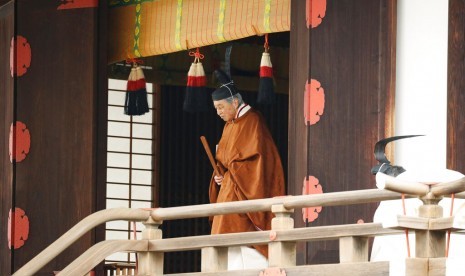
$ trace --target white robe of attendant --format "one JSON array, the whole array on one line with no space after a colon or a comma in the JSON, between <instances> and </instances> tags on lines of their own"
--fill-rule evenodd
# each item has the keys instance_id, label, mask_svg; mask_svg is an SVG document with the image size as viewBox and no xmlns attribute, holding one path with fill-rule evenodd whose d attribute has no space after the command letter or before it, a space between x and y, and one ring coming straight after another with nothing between
<instances>
[{"instance_id":1,"label":"white robe of attendant","mask_svg":"<svg viewBox=\"0 0 465 276\"><path fill-rule=\"evenodd\" d=\"M408 256L407 251L407 243L405 234L398 234L396 235L391 235L375 237L373 244L370 261L390 261L390 275L395 276L400 276L405 275L405 260ZM444 170L421 172L407 171L396 177L407 181L426 182L450 182L464 177L464 175L458 172L444 169ZM465 275L462 267L461 271L455 268L461 262L465 262L465 235L453 234L452 232L450 240L449 257L447 261L447 276ZM375 212L373 222L378 223L383 223L383 221L392 221L399 215L403 215L402 200L390 200L388 201L382 201ZM419 208L422 204L421 200L415 198L405 199L406 216L418 216ZM465 199L455 199L453 216L465 216ZM443 207L443 216L446 217L450 216L451 202L451 198L444 198L438 204ZM415 257L415 239L414 232L410 230L409 235L410 253L411 257Z\"/></svg>"}]
</instances>

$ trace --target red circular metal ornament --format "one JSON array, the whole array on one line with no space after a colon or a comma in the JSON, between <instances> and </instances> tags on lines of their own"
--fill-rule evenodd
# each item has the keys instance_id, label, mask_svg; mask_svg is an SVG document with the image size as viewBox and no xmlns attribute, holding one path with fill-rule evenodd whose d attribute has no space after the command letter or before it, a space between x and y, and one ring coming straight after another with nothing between
<instances>
[{"instance_id":1,"label":"red circular metal ornament","mask_svg":"<svg viewBox=\"0 0 465 276\"><path fill-rule=\"evenodd\" d=\"M29 234L29 220L25 213L23 209L16 207L14 212L10 209L8 221L8 245L10 249L12 248L17 249L21 248L25 243L28 238ZM14 229L13 227L14 224Z\"/></svg>"},{"instance_id":2,"label":"red circular metal ornament","mask_svg":"<svg viewBox=\"0 0 465 276\"><path fill-rule=\"evenodd\" d=\"M324 192L323 191L322 187L317 178L313 176L309 176L309 177L304 179L303 189L302 194L304 195L317 194L321 194ZM322 206L316 206L312 207L302 208L303 217L303 221L306 222L312 222L316 220L318 218L319 214L322 210Z\"/></svg>"},{"instance_id":3,"label":"red circular metal ornament","mask_svg":"<svg viewBox=\"0 0 465 276\"><path fill-rule=\"evenodd\" d=\"M323 114L325 105L325 95L323 87L321 87L321 83L315 79L311 79L310 84L307 80L305 87L304 100L304 117L306 125L313 125L317 123L320 119Z\"/></svg>"},{"instance_id":4,"label":"red circular metal ornament","mask_svg":"<svg viewBox=\"0 0 465 276\"><path fill-rule=\"evenodd\" d=\"M10 161L13 162L13 160L20 162L24 160L29 152L31 140L30 133L25 124L17 120L16 125L11 124L10 130L9 141L9 151Z\"/></svg>"},{"instance_id":5,"label":"red circular metal ornament","mask_svg":"<svg viewBox=\"0 0 465 276\"><path fill-rule=\"evenodd\" d=\"M31 64L31 49L30 45L27 41L27 39L23 37L18 35L16 38L16 45L15 44L15 39L12 37L10 48L10 71L12 78L14 75L19 76L24 75L27 71ZM16 55L16 66L14 61L15 59L15 48L17 52Z\"/></svg>"},{"instance_id":6,"label":"red circular metal ornament","mask_svg":"<svg viewBox=\"0 0 465 276\"><path fill-rule=\"evenodd\" d=\"M67 0L61 0L61 4L58 6L57 10L75 9L84 8L93 8L98 7L98 0L75 0L71 1Z\"/></svg>"},{"instance_id":7,"label":"red circular metal ornament","mask_svg":"<svg viewBox=\"0 0 465 276\"><path fill-rule=\"evenodd\" d=\"M307 28L311 28L310 27L314 28L321 24L326 12L327 0L307 0L306 3L306 22Z\"/></svg>"}]
</instances>

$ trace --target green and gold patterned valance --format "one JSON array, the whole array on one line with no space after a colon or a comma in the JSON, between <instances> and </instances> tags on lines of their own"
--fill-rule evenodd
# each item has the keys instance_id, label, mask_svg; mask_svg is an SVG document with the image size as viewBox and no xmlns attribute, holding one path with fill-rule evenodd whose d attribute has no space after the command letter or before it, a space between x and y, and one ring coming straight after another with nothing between
<instances>
[{"instance_id":1,"label":"green and gold patterned valance","mask_svg":"<svg viewBox=\"0 0 465 276\"><path fill-rule=\"evenodd\" d=\"M163 54L240 39L246 37L268 33L290 31L290 0L110 0L109 29L109 62L123 60L129 57L143 57Z\"/></svg>"}]
</instances>

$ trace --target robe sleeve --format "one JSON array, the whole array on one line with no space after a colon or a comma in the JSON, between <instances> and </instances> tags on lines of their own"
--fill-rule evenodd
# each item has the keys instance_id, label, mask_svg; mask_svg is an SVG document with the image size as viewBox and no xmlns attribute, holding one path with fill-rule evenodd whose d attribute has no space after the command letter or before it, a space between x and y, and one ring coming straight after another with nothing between
<instances>
[{"instance_id":1,"label":"robe sleeve","mask_svg":"<svg viewBox=\"0 0 465 276\"><path fill-rule=\"evenodd\" d=\"M239 200L246 200L266 198L284 195L284 176L278 151L267 128L261 117L257 115L255 120L252 120L248 125L244 126L243 132L237 140L235 146L237 151L237 155L228 166L231 180L236 183L236 194ZM262 230L269 229L272 216L271 212L257 212L255 213L248 213L249 218L251 219L255 226Z\"/></svg>"},{"instance_id":2,"label":"robe sleeve","mask_svg":"<svg viewBox=\"0 0 465 276\"><path fill-rule=\"evenodd\" d=\"M214 179L215 174L214 171L211 177L209 189L209 195L210 203L216 203L221 186L216 183ZM226 174L227 170L219 163L217 163L217 166L221 167L222 171Z\"/></svg>"}]
</instances>

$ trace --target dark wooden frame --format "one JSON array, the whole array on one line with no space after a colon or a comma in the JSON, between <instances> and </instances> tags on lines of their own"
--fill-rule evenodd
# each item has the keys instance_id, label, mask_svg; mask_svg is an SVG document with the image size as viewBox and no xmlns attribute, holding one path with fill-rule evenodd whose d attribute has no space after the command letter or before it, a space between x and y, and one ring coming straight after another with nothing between
<instances>
[{"instance_id":1,"label":"dark wooden frame","mask_svg":"<svg viewBox=\"0 0 465 276\"><path fill-rule=\"evenodd\" d=\"M464 32L465 28L465 1L461 0L449 0L448 54L448 82L447 131L447 168L459 171L465 174L465 160L464 156L465 150L465 113L463 107L465 104L465 42L465 36Z\"/></svg>"},{"instance_id":2,"label":"dark wooden frame","mask_svg":"<svg viewBox=\"0 0 465 276\"><path fill-rule=\"evenodd\" d=\"M289 178L288 193L292 195L301 195L304 178L308 176L315 176L323 187L323 192L329 192L373 188L373 177L370 173L370 168L376 163L373 156L373 148L376 141L392 134L395 80L396 6L396 1L381 0L377 1L370 0L358 1L343 0L341 1L327 1L326 15L320 25L312 29L306 27L306 1L292 1L291 15L290 70L289 149ZM369 205L339 208L327 207L319 214L319 218L309 225L327 225L347 223L355 223L360 220L371 221L376 205ZM325 91L325 110L319 122L311 126L305 126L303 101L305 84L311 78L320 81ZM338 245L330 242L308 245L298 243L297 264L338 262ZM295 216L296 227L306 227L298 209Z\"/></svg>"},{"instance_id":3,"label":"dark wooden frame","mask_svg":"<svg viewBox=\"0 0 465 276\"><path fill-rule=\"evenodd\" d=\"M11 75L10 70L9 63L10 47L11 39L15 34L14 25L14 2L1 1L0 4L0 42L0 60L4 61L0 67L0 77L2 81L0 81L0 106L0 131L2 134L0 137L0 226L0 238L2 239L0 251L0 275L10 275L12 270L12 257L13 251L8 248L8 226L9 212L13 205L13 165L10 161L9 156L9 140L10 126L14 119L14 79Z\"/></svg>"},{"instance_id":4,"label":"dark wooden frame","mask_svg":"<svg viewBox=\"0 0 465 276\"><path fill-rule=\"evenodd\" d=\"M323 31L319 29L310 30L305 27L305 1L292 1L291 47L290 56L289 145L288 194L300 195L304 177L308 175L318 176L326 192L345 189L366 188L372 183L372 179L365 171L370 163L374 162L371 152L376 139L392 135L395 79L395 58L396 0L365 0L360 2L364 7L366 16L379 15L378 27L379 51L378 69L380 73L375 89L377 102L376 116L377 127L372 129L361 128L355 133L355 128L345 129L336 123L331 130L326 124L328 120L333 123L341 118L340 110L331 109L330 99L337 91L339 97L346 97L340 90L331 90L327 82L322 83L326 90L328 103L321 121L309 131L303 122L303 107L302 102L305 83L309 76L323 80L328 77L326 73L336 66L344 67L348 64L322 63L325 61L313 51L319 47L316 37L330 38L329 31L345 33L347 29L342 28ZM465 63L464 54L465 4L463 0L449 0L448 92L448 122L447 167L460 171L465 171L465 159L462 158L465 145L463 124L465 117L461 107L465 104L464 82ZM98 53L95 63L76 65L83 62L76 56L76 64L69 64L87 70L93 67L97 73L97 81L90 85L94 100L91 112L93 117L91 126L83 127L81 131L93 131L91 144L92 170L89 176L92 193L86 202L91 202L93 211L104 208L106 173L102 168L106 163L106 130L106 88L107 84L106 67L106 7L100 6L98 13L98 41L95 49ZM3 223L8 220L8 211L13 205L13 168L8 158L8 137L4 134L1 140L0 154L2 169L0 196L2 200L0 217ZM324 143L332 136L352 136L351 144L342 142L340 146L348 147L355 151L361 149L361 144L365 148L357 162L353 162L356 169L341 170L341 167L332 168L325 165L338 161L333 159L351 160L343 151L341 156L332 154L328 157L321 158L324 149L336 146ZM12 94L14 87L6 62L0 69L0 76L8 81L1 83L3 99L1 107L4 111L1 119L3 132L9 132L9 127L14 118L13 106L15 106ZM14 23L13 0L0 0L0 27L11 32L5 33L6 41L0 45L0 55L7 60L9 52L9 39L13 34ZM14 263L8 249L1 247L0 274L6 275L11 273L10 264ZM335 2L340 8L352 2L348 0L328 1L328 11L323 21L340 20L340 18L332 18ZM312 255L305 243L299 246L298 263L308 263ZM100 227L90 238L80 241L80 247L87 248L87 244L103 239L104 235ZM67 218L67 224L73 224L87 214L75 212L72 218ZM33 92L37 87L33 85L23 85L19 93ZM29 11L37 11L44 2L38 1L34 3L30 2ZM33 16L19 19L23 27L28 25L29 20L35 20ZM371 206L361 213L367 219L375 207ZM30 251L34 254L48 243L48 237L45 242ZM379 10L369 10L370 5L363 5L370 3L378 4ZM18 267L30 257L24 255L17 263ZM300 217L296 217L297 228L304 226ZM338 87L350 87L351 83L345 82L338 83ZM33 140L42 130L34 127ZM0 233L4 239L7 227L2 227ZM51 70L43 70L40 74L43 78ZM316 163L315 159L322 159L323 168ZM68 51L67 59L76 54L72 51ZM325 208L320 215L320 220L326 216ZM347 98L347 103L353 108L354 102ZM46 52L47 59L53 58L51 52ZM331 187L332 183L340 183L341 186ZM39 53L34 52L35 63ZM79 173L82 168L76 168L75 173ZM31 106L41 103L32 101ZM34 183L40 187L43 183L39 182ZM61 39L63 32L55 38ZM23 105L19 117L25 110ZM61 261L53 264L59 267ZM352 183L362 183L353 187ZM23 182L27 175L19 180ZM369 70L361 65L362 70ZM329 176L329 172L333 173L334 177ZM28 193L35 193L32 188ZM63 91L52 91L59 94ZM347 12L355 12L352 8ZM40 167L33 169L40 171Z\"/></svg>"}]
</instances>

